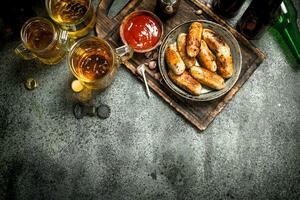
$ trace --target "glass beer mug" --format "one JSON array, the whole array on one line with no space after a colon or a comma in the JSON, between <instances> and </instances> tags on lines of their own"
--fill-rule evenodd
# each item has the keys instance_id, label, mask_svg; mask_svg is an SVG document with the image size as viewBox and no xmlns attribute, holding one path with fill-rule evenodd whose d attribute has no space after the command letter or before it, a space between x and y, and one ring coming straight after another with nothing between
<instances>
[{"instance_id":1,"label":"glass beer mug","mask_svg":"<svg viewBox=\"0 0 300 200\"><path fill-rule=\"evenodd\" d=\"M92 5L91 0L45 0L46 9L50 17L58 24L59 24L62 29L68 31L70 37L74 39L82 37L88 34L93 28L95 24L96 20L96 15Z\"/></svg>"},{"instance_id":2,"label":"glass beer mug","mask_svg":"<svg viewBox=\"0 0 300 200\"><path fill-rule=\"evenodd\" d=\"M21 37L22 43L15 49L15 53L21 57L26 60L30 60L35 58L39 60L45 64L56 64L60 62L64 57L66 53L65 46L67 42L67 32L59 29L50 21L44 18L40 17L34 17L25 22L21 30Z\"/></svg>"},{"instance_id":3,"label":"glass beer mug","mask_svg":"<svg viewBox=\"0 0 300 200\"><path fill-rule=\"evenodd\" d=\"M112 82L119 67L120 62L126 61L132 57L133 51L131 47L125 45L116 49L114 49L104 40L94 36L89 36L79 40L72 46L67 59L68 65L72 73L80 82L84 87L90 90L96 90L100 91L108 87Z\"/></svg>"}]
</instances>

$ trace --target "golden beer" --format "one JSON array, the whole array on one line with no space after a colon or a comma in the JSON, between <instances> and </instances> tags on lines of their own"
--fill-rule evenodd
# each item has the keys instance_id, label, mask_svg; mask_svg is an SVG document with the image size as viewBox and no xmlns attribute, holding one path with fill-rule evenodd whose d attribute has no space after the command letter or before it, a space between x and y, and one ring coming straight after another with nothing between
<instances>
[{"instance_id":1,"label":"golden beer","mask_svg":"<svg viewBox=\"0 0 300 200\"><path fill-rule=\"evenodd\" d=\"M77 64L76 65L75 69L78 73L78 75L85 78L90 80L94 80L99 79L105 76L108 72L112 70L112 57L108 52L107 50L103 48L104 49L92 49L85 52L84 50L80 49L79 50L79 59Z\"/></svg>"},{"instance_id":2,"label":"golden beer","mask_svg":"<svg viewBox=\"0 0 300 200\"><path fill-rule=\"evenodd\" d=\"M92 36L88 36L90 37L83 38L78 41L72 46L67 59L69 67L74 76L87 88L93 90L102 90L108 87L112 82L119 67L119 63L129 59L132 57L133 51L130 47L126 45L118 48L115 51L105 40Z\"/></svg>"},{"instance_id":3,"label":"golden beer","mask_svg":"<svg viewBox=\"0 0 300 200\"><path fill-rule=\"evenodd\" d=\"M44 18L39 17L35 17L28 20L23 26L21 30L21 35L22 43L15 50L16 53L22 57L27 60L35 58L46 64L55 64L61 61L64 57L66 53L63 41L62 36L62 32L58 29L48 20Z\"/></svg>"},{"instance_id":4,"label":"golden beer","mask_svg":"<svg viewBox=\"0 0 300 200\"><path fill-rule=\"evenodd\" d=\"M88 34L95 25L96 17L91 1L92 0L46 0L46 4L47 10L51 18L57 23L61 26L61 28L69 32L69 36L74 39L82 37Z\"/></svg>"},{"instance_id":5,"label":"golden beer","mask_svg":"<svg viewBox=\"0 0 300 200\"><path fill-rule=\"evenodd\" d=\"M115 61L115 54L111 47L104 41L100 40L95 37L90 37L79 40L73 47L69 55L69 65L73 73L83 85L90 89L94 89L99 90L103 89L110 85L113 79L118 67L118 63L114 63Z\"/></svg>"}]
</instances>

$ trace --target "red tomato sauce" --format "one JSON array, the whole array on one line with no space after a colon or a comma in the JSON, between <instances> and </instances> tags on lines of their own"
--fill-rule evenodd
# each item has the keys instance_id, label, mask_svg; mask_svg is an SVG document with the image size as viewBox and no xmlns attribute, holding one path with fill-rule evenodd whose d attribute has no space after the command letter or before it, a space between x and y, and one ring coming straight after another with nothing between
<instances>
[{"instance_id":1,"label":"red tomato sauce","mask_svg":"<svg viewBox=\"0 0 300 200\"><path fill-rule=\"evenodd\" d=\"M128 44L137 50L145 50L150 48L154 46L159 42L161 35L161 28L158 22L151 16L144 14L140 15L134 16L128 20L124 27L124 37Z\"/></svg>"}]
</instances>

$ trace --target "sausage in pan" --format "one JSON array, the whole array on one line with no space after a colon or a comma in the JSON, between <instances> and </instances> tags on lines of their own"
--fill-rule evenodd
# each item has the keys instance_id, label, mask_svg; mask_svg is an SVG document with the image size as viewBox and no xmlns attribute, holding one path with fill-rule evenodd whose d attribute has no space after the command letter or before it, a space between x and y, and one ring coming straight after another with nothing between
<instances>
[{"instance_id":1,"label":"sausage in pan","mask_svg":"<svg viewBox=\"0 0 300 200\"><path fill-rule=\"evenodd\" d=\"M213 72L216 72L217 68L216 58L215 57L211 51L208 47L205 41L203 40L201 40L201 44L200 51L198 55L199 61L201 64L203 66L209 70Z\"/></svg>"},{"instance_id":2,"label":"sausage in pan","mask_svg":"<svg viewBox=\"0 0 300 200\"><path fill-rule=\"evenodd\" d=\"M234 70L233 65L233 61L230 48L223 38L218 35L213 31L208 29L204 29L202 34L204 40L207 44L210 49L216 53L217 60L218 72L223 78L228 78L232 77Z\"/></svg>"},{"instance_id":3,"label":"sausage in pan","mask_svg":"<svg viewBox=\"0 0 300 200\"><path fill-rule=\"evenodd\" d=\"M207 86L213 89L220 90L224 88L224 80L221 76L206 69L198 66L195 66L191 68L190 71L191 76L202 84Z\"/></svg>"},{"instance_id":4,"label":"sausage in pan","mask_svg":"<svg viewBox=\"0 0 300 200\"><path fill-rule=\"evenodd\" d=\"M170 70L168 74L170 78L177 86L178 86L188 92L192 94L197 96L201 94L201 90L202 88L201 84L197 81L186 71L181 75L176 75L171 71Z\"/></svg>"},{"instance_id":5,"label":"sausage in pan","mask_svg":"<svg viewBox=\"0 0 300 200\"><path fill-rule=\"evenodd\" d=\"M180 56L175 43L169 45L166 50L166 60L169 67L172 72L177 75L181 75L185 70L185 65L181 57Z\"/></svg>"},{"instance_id":6,"label":"sausage in pan","mask_svg":"<svg viewBox=\"0 0 300 200\"><path fill-rule=\"evenodd\" d=\"M178 51L187 68L189 69L190 67L195 66L196 62L196 58L195 57L193 58L188 56L186 50L186 39L187 35L185 33L181 33L181 35L180 33L177 39L177 43Z\"/></svg>"},{"instance_id":7,"label":"sausage in pan","mask_svg":"<svg viewBox=\"0 0 300 200\"><path fill-rule=\"evenodd\" d=\"M191 57L195 57L199 54L201 42L201 39L203 27L201 23L199 22L193 22L189 28L188 30L187 39L187 48L186 46L188 56Z\"/></svg>"}]
</instances>

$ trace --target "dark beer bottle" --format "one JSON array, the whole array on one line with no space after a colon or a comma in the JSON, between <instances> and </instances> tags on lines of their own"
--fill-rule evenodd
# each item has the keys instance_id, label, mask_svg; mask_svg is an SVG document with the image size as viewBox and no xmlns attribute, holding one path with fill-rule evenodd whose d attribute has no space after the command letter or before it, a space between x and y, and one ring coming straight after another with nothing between
<instances>
[{"instance_id":1,"label":"dark beer bottle","mask_svg":"<svg viewBox=\"0 0 300 200\"><path fill-rule=\"evenodd\" d=\"M246 0L214 0L212 5L215 12L220 15L226 18L231 18L235 17L238 13L239 10L245 1Z\"/></svg>"},{"instance_id":2,"label":"dark beer bottle","mask_svg":"<svg viewBox=\"0 0 300 200\"><path fill-rule=\"evenodd\" d=\"M253 0L246 11L245 12L242 17L238 22L237 26L237 30L240 32L249 39L260 39L263 34L268 27L273 24L273 23L276 19L278 11L283 0Z\"/></svg>"}]
</instances>

